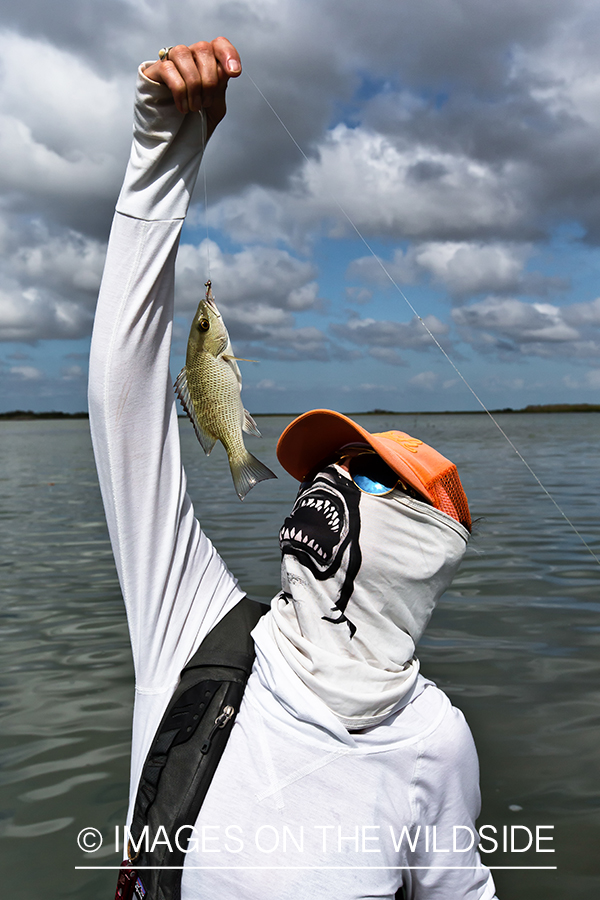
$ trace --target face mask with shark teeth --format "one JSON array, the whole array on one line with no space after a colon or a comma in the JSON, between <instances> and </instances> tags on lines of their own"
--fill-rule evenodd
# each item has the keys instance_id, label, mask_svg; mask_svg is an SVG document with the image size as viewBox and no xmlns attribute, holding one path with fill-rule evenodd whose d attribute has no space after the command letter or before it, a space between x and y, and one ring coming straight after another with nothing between
<instances>
[{"instance_id":1,"label":"face mask with shark teeth","mask_svg":"<svg viewBox=\"0 0 600 900\"><path fill-rule=\"evenodd\" d=\"M469 535L462 525L440 511L397 490L383 498L362 493L344 470L333 464L320 471L312 481L301 486L291 512L280 530L282 589L271 604L271 632L280 651L304 683L325 702L346 727L357 730L377 723L407 701L418 674L418 662L414 657L415 647L441 594L448 587L465 552Z\"/></svg>"},{"instance_id":2,"label":"face mask with shark teeth","mask_svg":"<svg viewBox=\"0 0 600 900\"><path fill-rule=\"evenodd\" d=\"M339 594L330 610L331 615L323 617L328 621L346 622L352 636L356 628L346 617L344 612L353 590L355 577L361 566L359 501L360 492L354 483L333 466L329 466L317 475L311 483L302 485L290 514L286 519L280 531L280 547L284 556L292 556L320 582L332 580L339 588ZM341 580L334 578L339 573Z\"/></svg>"}]
</instances>

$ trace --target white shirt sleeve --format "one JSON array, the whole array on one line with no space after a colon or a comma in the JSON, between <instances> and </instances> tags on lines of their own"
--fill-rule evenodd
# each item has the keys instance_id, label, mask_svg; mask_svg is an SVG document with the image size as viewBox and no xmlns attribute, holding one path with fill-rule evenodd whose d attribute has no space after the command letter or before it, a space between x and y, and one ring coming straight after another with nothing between
<instances>
[{"instance_id":1,"label":"white shirt sleeve","mask_svg":"<svg viewBox=\"0 0 600 900\"><path fill-rule=\"evenodd\" d=\"M138 78L132 152L111 232L92 338L89 393L90 427L111 542L127 612L138 691L156 694L174 689L181 670L210 629L244 594L199 526L188 495L180 454L177 416L169 364L173 313L174 267L180 232L195 182L205 140L205 124L202 114L180 115L167 88L144 77L142 65Z\"/></svg>"},{"instance_id":2,"label":"white shirt sleeve","mask_svg":"<svg viewBox=\"0 0 600 900\"><path fill-rule=\"evenodd\" d=\"M411 792L413 823L411 830L414 839L418 822L422 829L408 860L410 868L403 874L408 900L495 900L495 886L490 870L482 864L477 848L479 839L475 823L480 811L479 770L476 748L469 728L461 711L451 706L439 727L422 740Z\"/></svg>"}]
</instances>

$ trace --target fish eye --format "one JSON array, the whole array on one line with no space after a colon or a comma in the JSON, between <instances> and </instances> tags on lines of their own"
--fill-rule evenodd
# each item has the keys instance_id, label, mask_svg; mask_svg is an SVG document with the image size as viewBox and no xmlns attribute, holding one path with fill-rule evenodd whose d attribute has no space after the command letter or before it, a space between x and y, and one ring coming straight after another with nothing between
<instances>
[{"instance_id":1,"label":"fish eye","mask_svg":"<svg viewBox=\"0 0 600 900\"><path fill-rule=\"evenodd\" d=\"M209 320L206 318L201 318L198 323L198 329L205 332L209 330L210 325Z\"/></svg>"}]
</instances>

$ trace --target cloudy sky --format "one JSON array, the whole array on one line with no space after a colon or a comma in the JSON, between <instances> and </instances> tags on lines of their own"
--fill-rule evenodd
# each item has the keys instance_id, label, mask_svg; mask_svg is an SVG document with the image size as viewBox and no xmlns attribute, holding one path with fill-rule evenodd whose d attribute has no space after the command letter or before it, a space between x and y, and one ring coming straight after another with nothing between
<instances>
[{"instance_id":1,"label":"cloudy sky","mask_svg":"<svg viewBox=\"0 0 600 900\"><path fill-rule=\"evenodd\" d=\"M226 35L239 48L245 69L278 112L306 155L299 152L247 76L230 85L228 115L207 150L208 238L201 184L185 230L179 257L173 375L183 363L189 323L207 275L207 265L238 356L257 360L243 364L245 405L253 412L298 411L319 405L354 411L376 408L416 410L471 409L477 405L402 296L402 292L486 404L493 408L551 402L600 402L600 12L596 0L368 0L152 0L62 0L57 4L23 0L3 5L0 107L0 241L3 249L0 282L0 409L84 410L90 330L112 211L126 163L131 131L132 90L138 61L155 58L160 46Z\"/></svg>"}]
</instances>

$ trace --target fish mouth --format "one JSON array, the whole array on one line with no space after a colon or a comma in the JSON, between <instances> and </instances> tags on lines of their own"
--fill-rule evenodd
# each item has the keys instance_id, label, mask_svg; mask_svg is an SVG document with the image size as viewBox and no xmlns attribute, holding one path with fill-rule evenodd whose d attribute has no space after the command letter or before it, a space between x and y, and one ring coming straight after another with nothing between
<instances>
[{"instance_id":1,"label":"fish mouth","mask_svg":"<svg viewBox=\"0 0 600 900\"><path fill-rule=\"evenodd\" d=\"M219 311L213 298L209 296L205 298L204 302L206 303L207 307L211 309L214 314L221 319L221 315Z\"/></svg>"},{"instance_id":2,"label":"fish mouth","mask_svg":"<svg viewBox=\"0 0 600 900\"><path fill-rule=\"evenodd\" d=\"M314 572L324 578L329 577L332 568L338 569L340 553L345 546L349 532L349 513L348 506L342 492L321 473L308 487L300 492L290 514L284 521L279 537L282 553L295 556L310 567Z\"/></svg>"},{"instance_id":3,"label":"fish mouth","mask_svg":"<svg viewBox=\"0 0 600 900\"><path fill-rule=\"evenodd\" d=\"M201 300L197 313L206 315L209 310L212 314L221 319L222 317L219 311L213 298L211 297L206 297Z\"/></svg>"}]
</instances>

